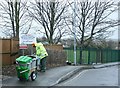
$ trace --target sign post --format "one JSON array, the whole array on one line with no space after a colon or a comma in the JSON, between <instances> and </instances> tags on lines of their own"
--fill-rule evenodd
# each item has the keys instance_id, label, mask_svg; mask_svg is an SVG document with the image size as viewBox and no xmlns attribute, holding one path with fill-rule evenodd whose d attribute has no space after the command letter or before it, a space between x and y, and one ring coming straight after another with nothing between
<instances>
[{"instance_id":1,"label":"sign post","mask_svg":"<svg viewBox=\"0 0 120 88\"><path fill-rule=\"evenodd\" d=\"M36 36L31 34L21 34L20 39L20 44L29 44L36 43Z\"/></svg>"},{"instance_id":2,"label":"sign post","mask_svg":"<svg viewBox=\"0 0 120 88\"><path fill-rule=\"evenodd\" d=\"M24 50L28 48L28 46L26 45L20 45L19 48L20 49L22 50L22 55L24 55Z\"/></svg>"},{"instance_id":3,"label":"sign post","mask_svg":"<svg viewBox=\"0 0 120 88\"><path fill-rule=\"evenodd\" d=\"M24 50L28 48L27 44L28 45L31 44L36 43L36 36L31 34L21 34L20 36L20 40L19 45L20 43L19 49L22 49L22 53L24 56ZM33 49L30 47L31 54L33 54Z\"/></svg>"}]
</instances>

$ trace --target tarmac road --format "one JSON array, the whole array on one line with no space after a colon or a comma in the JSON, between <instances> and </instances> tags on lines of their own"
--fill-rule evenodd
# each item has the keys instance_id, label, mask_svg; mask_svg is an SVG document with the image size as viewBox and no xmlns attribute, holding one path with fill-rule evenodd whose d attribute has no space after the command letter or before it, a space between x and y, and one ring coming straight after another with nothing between
<instances>
[{"instance_id":1,"label":"tarmac road","mask_svg":"<svg viewBox=\"0 0 120 88\"><path fill-rule=\"evenodd\" d=\"M62 83L57 85L58 86L118 86L118 82L120 82L118 78L118 71L120 71L120 67L116 66L111 66L113 67L108 67L96 69L93 69L85 70L81 72L77 75L71 79L68 80Z\"/></svg>"}]
</instances>

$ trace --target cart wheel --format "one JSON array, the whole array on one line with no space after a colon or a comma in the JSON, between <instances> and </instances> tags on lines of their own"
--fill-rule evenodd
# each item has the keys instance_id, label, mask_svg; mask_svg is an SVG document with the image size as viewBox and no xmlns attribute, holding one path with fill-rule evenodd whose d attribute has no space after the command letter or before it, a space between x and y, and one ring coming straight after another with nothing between
<instances>
[{"instance_id":1,"label":"cart wheel","mask_svg":"<svg viewBox=\"0 0 120 88\"><path fill-rule=\"evenodd\" d=\"M31 75L31 80L34 81L37 77L37 72L32 72Z\"/></svg>"}]
</instances>

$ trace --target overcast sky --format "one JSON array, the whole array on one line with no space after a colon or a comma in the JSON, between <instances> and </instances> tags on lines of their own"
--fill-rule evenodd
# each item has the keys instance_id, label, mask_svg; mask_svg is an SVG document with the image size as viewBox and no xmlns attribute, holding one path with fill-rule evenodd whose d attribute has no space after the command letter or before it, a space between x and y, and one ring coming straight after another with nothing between
<instances>
[{"instance_id":1,"label":"overcast sky","mask_svg":"<svg viewBox=\"0 0 120 88\"><path fill-rule=\"evenodd\" d=\"M110 39L118 39L118 27L117 27L113 30L117 30L111 35ZM115 13L110 16L110 18L114 19L118 19L118 12ZM0 29L0 34L1 36L5 36L1 31ZM30 30L29 34L30 33L35 33L35 31ZM45 2L47 0L41 0L39 1L44 1ZM113 0L116 2L118 2L118 0ZM37 23L34 27L33 25L33 28L37 26ZM0 19L0 23L2 20L3 19ZM103 1L107 1L105 0L100 0ZM30 1L32 0L28 0L26 1ZM4 1L2 0L0 0L0 1ZM61 1L63 0L58 0ZM68 0L71 1L73 0ZM95 1L97 0L93 0ZM13 1L14 1L15 0L13 0ZM65 1L66 1L67 0L65 0ZM37 29L36 28L36 30L37 30ZM110 30L111 30L111 29L110 28ZM39 35L39 34L38 33L38 35ZM42 36L43 36L43 35L42 34Z\"/></svg>"}]
</instances>

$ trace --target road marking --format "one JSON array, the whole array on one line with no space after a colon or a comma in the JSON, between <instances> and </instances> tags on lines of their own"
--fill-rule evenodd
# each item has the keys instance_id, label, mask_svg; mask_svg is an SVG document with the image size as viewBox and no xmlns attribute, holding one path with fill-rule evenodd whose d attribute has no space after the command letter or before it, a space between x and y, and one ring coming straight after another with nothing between
<instances>
[{"instance_id":1,"label":"road marking","mask_svg":"<svg viewBox=\"0 0 120 88\"><path fill-rule=\"evenodd\" d=\"M85 70L81 72L77 75L75 75L77 76L72 79L74 79L79 77L80 76L81 76L88 71L90 70Z\"/></svg>"},{"instance_id":2,"label":"road marking","mask_svg":"<svg viewBox=\"0 0 120 88\"><path fill-rule=\"evenodd\" d=\"M65 81L65 85L68 81L69 82L77 78L82 75L88 71L90 70L84 70L81 72L79 72L79 74L69 80L68 79L66 83Z\"/></svg>"}]
</instances>

